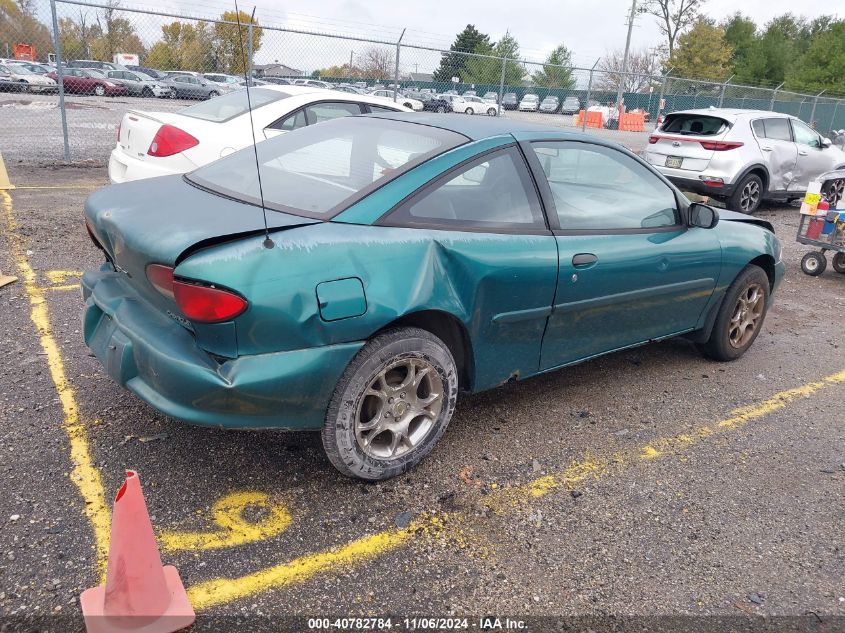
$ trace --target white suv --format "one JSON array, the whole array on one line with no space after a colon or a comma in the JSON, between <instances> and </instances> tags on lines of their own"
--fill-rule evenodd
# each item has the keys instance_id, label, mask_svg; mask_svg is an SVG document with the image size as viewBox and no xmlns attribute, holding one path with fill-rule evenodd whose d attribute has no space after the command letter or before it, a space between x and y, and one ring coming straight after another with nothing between
<instances>
[{"instance_id":1,"label":"white suv","mask_svg":"<svg viewBox=\"0 0 845 633\"><path fill-rule=\"evenodd\" d=\"M724 200L730 209L753 214L763 199L795 200L803 196L810 182L825 172L845 167L845 154L801 120L786 114L764 111L712 108L676 112L667 115L660 126L650 137L645 153L645 159L681 189ZM836 181L828 186L843 188L845 181Z\"/></svg>"}]
</instances>

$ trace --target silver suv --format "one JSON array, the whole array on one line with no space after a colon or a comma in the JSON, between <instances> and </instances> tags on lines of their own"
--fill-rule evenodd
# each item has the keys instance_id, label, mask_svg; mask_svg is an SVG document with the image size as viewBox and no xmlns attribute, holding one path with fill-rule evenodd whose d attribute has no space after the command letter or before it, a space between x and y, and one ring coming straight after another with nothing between
<instances>
[{"instance_id":1,"label":"silver suv","mask_svg":"<svg viewBox=\"0 0 845 633\"><path fill-rule=\"evenodd\" d=\"M729 209L752 214L763 199L791 200L803 197L810 181L825 172L845 167L845 153L802 121L789 115L766 111L709 108L670 113L650 137L645 153L645 159L681 189L724 200ZM831 186L843 187L843 182L838 181Z\"/></svg>"}]
</instances>

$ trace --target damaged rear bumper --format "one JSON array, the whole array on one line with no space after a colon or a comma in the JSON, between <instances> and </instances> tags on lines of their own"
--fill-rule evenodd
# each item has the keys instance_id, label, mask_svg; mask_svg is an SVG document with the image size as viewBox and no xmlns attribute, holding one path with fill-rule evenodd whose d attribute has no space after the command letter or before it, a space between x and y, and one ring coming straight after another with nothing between
<instances>
[{"instance_id":1,"label":"damaged rear bumper","mask_svg":"<svg viewBox=\"0 0 845 633\"><path fill-rule=\"evenodd\" d=\"M85 342L113 379L162 413L195 424L234 428L317 429L322 426L331 395L344 369L364 343L358 342L219 360L199 347L192 333L174 320L151 306L135 292L122 273L103 270L86 272L81 280L85 303L83 321Z\"/></svg>"}]
</instances>

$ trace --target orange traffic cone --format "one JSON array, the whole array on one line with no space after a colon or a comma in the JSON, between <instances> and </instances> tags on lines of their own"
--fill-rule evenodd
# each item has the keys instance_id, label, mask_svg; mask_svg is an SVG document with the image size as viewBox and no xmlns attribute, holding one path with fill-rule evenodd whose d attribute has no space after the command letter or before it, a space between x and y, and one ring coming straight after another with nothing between
<instances>
[{"instance_id":1,"label":"orange traffic cone","mask_svg":"<svg viewBox=\"0 0 845 633\"><path fill-rule=\"evenodd\" d=\"M196 618L176 568L172 566L163 567L141 488L139 477L134 471L127 471L125 481L117 493L113 507L110 548L105 585L92 588L83 592L80 599L87 633L137 632L150 633L170 633L191 625Z\"/></svg>"}]
</instances>

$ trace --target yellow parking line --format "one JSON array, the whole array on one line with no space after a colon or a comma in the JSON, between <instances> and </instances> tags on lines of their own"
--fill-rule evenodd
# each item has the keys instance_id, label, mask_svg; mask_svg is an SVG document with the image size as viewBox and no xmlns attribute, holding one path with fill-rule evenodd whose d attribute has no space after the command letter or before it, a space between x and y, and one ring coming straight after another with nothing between
<instances>
[{"instance_id":1,"label":"yellow parking line","mask_svg":"<svg viewBox=\"0 0 845 633\"><path fill-rule=\"evenodd\" d=\"M67 291L76 290L80 288L80 284L69 284L65 285L50 286L44 287L37 289L40 291Z\"/></svg>"},{"instance_id":2,"label":"yellow parking line","mask_svg":"<svg viewBox=\"0 0 845 633\"><path fill-rule=\"evenodd\" d=\"M646 464L661 457L668 456L718 433L734 430L749 422L766 416L785 407L798 397L807 397L829 386L845 383L845 371L840 371L818 381L780 392L761 402L732 411L729 417L709 425L704 425L694 432L658 439L629 453L617 453L608 459L590 456L574 461L561 472L543 476L523 484L496 491L486 499L485 505L500 513L513 511L531 501L560 489L571 489L575 484L598 479L637 463ZM288 562L235 578L218 578L199 583L189 588L188 593L195 608L200 609L222 604L273 589L306 581L318 573L364 562L405 545L416 532L422 532L423 537L438 534L437 530L420 530L418 523L405 530L390 529L353 541L347 545L304 556ZM436 514L427 521L433 525L439 524Z\"/></svg>"},{"instance_id":3,"label":"yellow parking line","mask_svg":"<svg viewBox=\"0 0 845 633\"><path fill-rule=\"evenodd\" d=\"M67 378L58 345L52 333L44 290L37 285L36 275L25 255L25 249L17 230L18 226L14 217L11 195L0 189L5 213L6 233L12 255L15 261L31 306L31 319L39 333L41 346L46 356L50 374L60 399L64 416L63 428L69 440L72 465L70 479L78 489L84 501L86 514L93 528L98 569L103 576L107 559L110 527L110 514L99 470L94 465L85 426L80 419L78 406L73 388Z\"/></svg>"}]
</instances>

